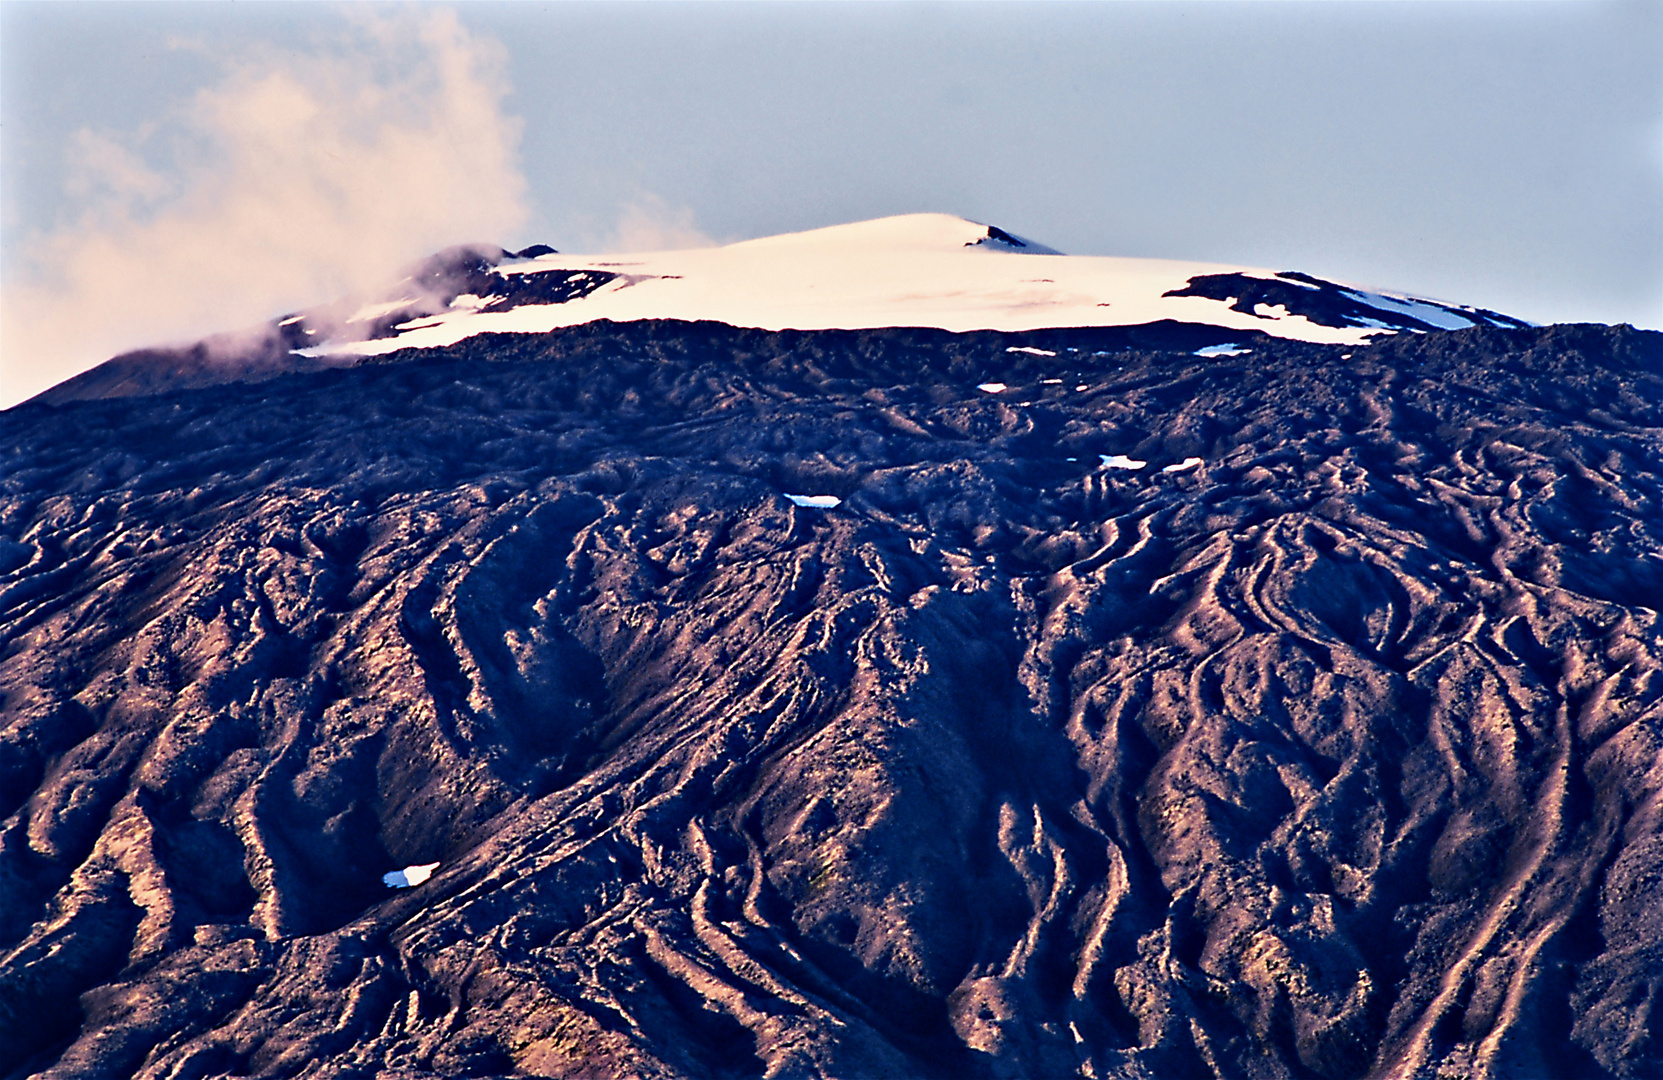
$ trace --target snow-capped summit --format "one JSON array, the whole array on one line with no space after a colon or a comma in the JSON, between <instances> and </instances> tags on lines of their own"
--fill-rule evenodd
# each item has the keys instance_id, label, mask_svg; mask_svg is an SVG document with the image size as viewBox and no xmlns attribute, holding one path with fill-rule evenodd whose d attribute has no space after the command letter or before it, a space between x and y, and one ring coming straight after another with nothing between
<instances>
[{"instance_id":1,"label":"snow-capped summit","mask_svg":"<svg viewBox=\"0 0 1663 1080\"><path fill-rule=\"evenodd\" d=\"M862 329L892 327L1020 331L1062 327L1132 326L1160 322L1185 323L1314 342L1358 345L1381 333L1527 324L1490 311L1352 287L1297 273L1181 261L1067 255L991 225L944 214L911 214L748 240L719 247L646 253L577 255L539 247L513 254L485 248L454 249L406 279L384 298L344 315L339 307L295 314L279 323L287 344L306 356L344 358L447 345L484 332L536 333L603 319L622 322L650 319L707 320L770 330Z\"/></svg>"},{"instance_id":2,"label":"snow-capped summit","mask_svg":"<svg viewBox=\"0 0 1663 1080\"><path fill-rule=\"evenodd\" d=\"M914 254L923 252L954 253L966 249L1042 255L1062 255L1059 251L999 228L947 214L919 212L760 238L727 245L723 250L748 256L753 252L795 252L816 259L839 252L853 255L887 252Z\"/></svg>"},{"instance_id":3,"label":"snow-capped summit","mask_svg":"<svg viewBox=\"0 0 1663 1080\"><path fill-rule=\"evenodd\" d=\"M259 327L181 348L142 349L119 356L39 395L45 401L151 393L163 388L211 384L342 365L400 350L445 347L483 333L537 334L597 321L708 321L767 331L908 328L1016 333L1068 328L1115 328L1140 347L1232 356L1261 336L1355 347L1377 336L1487 326L1517 328L1527 323L1492 311L1350 286L1301 273L1182 261L1068 255L999 227L945 214L910 214L754 239L717 247L644 253L570 254L539 244L514 252L481 243L446 249L414 265L386 291L297 311Z\"/></svg>"}]
</instances>

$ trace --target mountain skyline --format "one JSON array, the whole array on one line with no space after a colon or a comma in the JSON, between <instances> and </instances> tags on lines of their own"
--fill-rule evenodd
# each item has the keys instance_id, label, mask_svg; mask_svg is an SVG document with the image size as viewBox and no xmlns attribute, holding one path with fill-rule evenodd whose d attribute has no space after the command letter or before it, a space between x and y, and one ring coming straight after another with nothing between
<instances>
[{"instance_id":1,"label":"mountain skyline","mask_svg":"<svg viewBox=\"0 0 1663 1080\"><path fill-rule=\"evenodd\" d=\"M1167 260L1072 256L990 224L945 214L911 214L832 226L712 247L636 253L566 254L540 244L513 253L493 245L464 245L433 254L380 288L191 342L128 351L30 398L52 404L245 381L432 352L478 337L521 344L560 329L595 324L722 325L773 331L925 329L964 334L997 330L1011 339L1008 351L1056 355L1042 346L1070 328L1111 331L1098 342L1190 351L1199 356L1237 355L1279 339L1363 348L1392 336L1485 327L1521 329L1531 324L1503 313L1325 280L1302 272Z\"/></svg>"}]
</instances>

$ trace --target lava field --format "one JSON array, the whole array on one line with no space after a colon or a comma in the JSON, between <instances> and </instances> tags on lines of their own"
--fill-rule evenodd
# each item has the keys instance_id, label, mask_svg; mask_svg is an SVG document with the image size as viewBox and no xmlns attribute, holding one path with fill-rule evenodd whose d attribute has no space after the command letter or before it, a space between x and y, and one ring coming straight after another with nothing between
<instances>
[{"instance_id":1,"label":"lava field","mask_svg":"<svg viewBox=\"0 0 1663 1080\"><path fill-rule=\"evenodd\" d=\"M775 332L662 321L477 338L346 367L87 400L36 401L0 414L0 1078L870 1077L1041 1078L1658 1077L1663 1069L1663 560L1663 334L1599 325L1404 334L1363 348L1244 338L1238 353L1198 357L1181 327L952 334L933 330Z\"/></svg>"}]
</instances>

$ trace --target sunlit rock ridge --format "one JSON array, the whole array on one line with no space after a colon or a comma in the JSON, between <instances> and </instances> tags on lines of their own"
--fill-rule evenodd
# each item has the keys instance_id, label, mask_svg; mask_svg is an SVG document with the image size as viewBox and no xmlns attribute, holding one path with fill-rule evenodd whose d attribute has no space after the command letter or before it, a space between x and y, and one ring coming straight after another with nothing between
<instances>
[{"instance_id":1,"label":"sunlit rock ridge","mask_svg":"<svg viewBox=\"0 0 1663 1080\"><path fill-rule=\"evenodd\" d=\"M609 257L471 247L436 256L385 293L282 316L264 333L124 356L0 415L0 1078L795 1077L1650 1077L1663 1071L1655 1018L1663 964L1663 335L1607 325L1532 327L1498 314L1263 270L1060 256L996 227L922 215L697 251Z\"/></svg>"}]
</instances>

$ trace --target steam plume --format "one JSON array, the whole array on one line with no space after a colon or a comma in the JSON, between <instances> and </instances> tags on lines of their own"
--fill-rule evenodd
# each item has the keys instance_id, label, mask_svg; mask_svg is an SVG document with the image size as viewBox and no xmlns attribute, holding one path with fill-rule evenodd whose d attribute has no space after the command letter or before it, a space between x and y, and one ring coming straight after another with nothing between
<instances>
[{"instance_id":1,"label":"steam plume","mask_svg":"<svg viewBox=\"0 0 1663 1080\"><path fill-rule=\"evenodd\" d=\"M648 192L624 203L616 229L605 249L620 252L657 251L717 246L718 241L696 228L692 209L682 206L674 206L655 194Z\"/></svg>"},{"instance_id":2,"label":"steam plume","mask_svg":"<svg viewBox=\"0 0 1663 1080\"><path fill-rule=\"evenodd\" d=\"M383 284L394 269L455 242L507 239L527 218L526 183L516 160L521 123L503 113L505 54L498 42L470 34L449 10L396 18L354 18L334 47L308 55L254 53L225 63L218 83L200 91L181 112L127 134L82 130L70 146L81 213L72 223L28 237L6 281L0 355L0 406L16 403L127 348L190 340L260 322L281 312Z\"/></svg>"}]
</instances>

